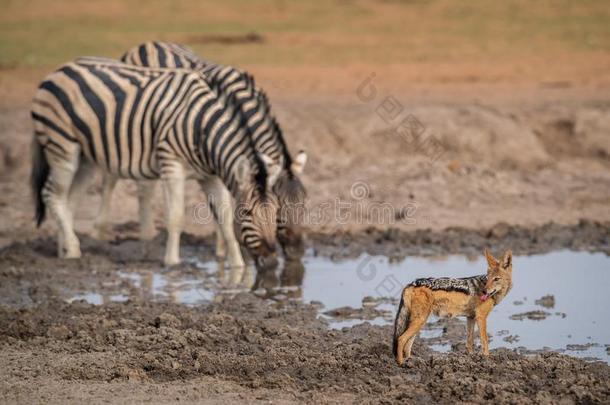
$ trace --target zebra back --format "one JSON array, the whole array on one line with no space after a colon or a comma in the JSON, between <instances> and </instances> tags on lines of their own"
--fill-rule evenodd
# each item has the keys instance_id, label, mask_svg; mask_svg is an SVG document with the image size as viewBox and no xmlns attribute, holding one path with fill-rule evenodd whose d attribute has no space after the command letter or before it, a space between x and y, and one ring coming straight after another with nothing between
<instances>
[{"instance_id":1,"label":"zebra back","mask_svg":"<svg viewBox=\"0 0 610 405\"><path fill-rule=\"evenodd\" d=\"M201 176L219 175L235 197L239 193L236 175L238 162L243 156L250 161L256 173L251 185L262 195L266 194L267 171L244 127L244 118L240 110L234 107L231 99L218 95L210 88L201 72L184 69L167 69L138 67L103 58L82 58L62 66L50 75L40 84L33 103L32 116L38 141L56 159L64 159L79 146L85 157L106 171L124 178L143 179L157 179L166 169L162 164L171 156L186 162L189 168Z\"/></svg>"},{"instance_id":2,"label":"zebra back","mask_svg":"<svg viewBox=\"0 0 610 405\"><path fill-rule=\"evenodd\" d=\"M194 51L187 47L176 43L150 41L143 43L127 52L122 56L120 60L125 63L146 67L177 68L183 68L196 70L200 70L215 64L212 62L205 61L197 55Z\"/></svg>"},{"instance_id":3,"label":"zebra back","mask_svg":"<svg viewBox=\"0 0 610 405\"><path fill-rule=\"evenodd\" d=\"M193 69L200 70L205 74L207 81L214 90L227 96L234 96L236 104L242 111L245 117L257 151L264 153L280 163L290 177L295 177L291 167L292 159L279 125L272 114L269 100L264 91L256 86L253 76L246 72L230 66L221 65L203 60L193 51L188 48L178 44L166 42L146 42L126 52L121 59L125 62L140 66L161 67L187 67Z\"/></svg>"}]
</instances>

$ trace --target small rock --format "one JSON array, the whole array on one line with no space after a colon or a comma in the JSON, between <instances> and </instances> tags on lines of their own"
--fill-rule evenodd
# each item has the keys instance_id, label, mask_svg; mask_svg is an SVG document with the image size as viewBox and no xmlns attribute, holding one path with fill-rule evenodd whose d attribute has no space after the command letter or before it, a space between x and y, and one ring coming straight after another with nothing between
<instances>
[{"instance_id":1,"label":"small rock","mask_svg":"<svg viewBox=\"0 0 610 405\"><path fill-rule=\"evenodd\" d=\"M535 301L535 304L549 309L554 308L555 304L555 299L553 295L546 295Z\"/></svg>"}]
</instances>

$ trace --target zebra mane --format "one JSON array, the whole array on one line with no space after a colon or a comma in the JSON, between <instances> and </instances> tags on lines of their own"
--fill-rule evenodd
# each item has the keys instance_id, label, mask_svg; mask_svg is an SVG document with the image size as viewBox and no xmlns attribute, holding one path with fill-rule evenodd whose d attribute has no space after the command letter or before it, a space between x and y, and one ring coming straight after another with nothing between
<instances>
[{"instance_id":1,"label":"zebra mane","mask_svg":"<svg viewBox=\"0 0 610 405\"><path fill-rule=\"evenodd\" d=\"M272 118L273 124L273 130L278 134L277 138L281 145L284 167L290 178L295 178L295 175L292 170L292 158L288 150L288 148L283 136L283 133L280 126L275 117Z\"/></svg>"},{"instance_id":2,"label":"zebra mane","mask_svg":"<svg viewBox=\"0 0 610 405\"><path fill-rule=\"evenodd\" d=\"M255 186L263 198L266 195L268 174L266 166L261 157L256 151L256 149L250 128L248 127L246 118L242 112L241 109L236 107L237 103L235 94L224 95L227 104L230 104L231 106L239 116L240 126L247 134L246 138L249 146L254 152L254 161L256 170L255 179Z\"/></svg>"},{"instance_id":3,"label":"zebra mane","mask_svg":"<svg viewBox=\"0 0 610 405\"><path fill-rule=\"evenodd\" d=\"M249 87L255 88L255 81L254 77L250 73L246 71L243 71L241 72L244 77L246 82Z\"/></svg>"},{"instance_id":4,"label":"zebra mane","mask_svg":"<svg viewBox=\"0 0 610 405\"><path fill-rule=\"evenodd\" d=\"M259 154L255 152L255 161L257 168L257 172L255 176L256 186L262 197L266 196L267 188L267 183L268 173L265 164ZM251 141L250 144L254 147Z\"/></svg>"},{"instance_id":5,"label":"zebra mane","mask_svg":"<svg viewBox=\"0 0 610 405\"><path fill-rule=\"evenodd\" d=\"M262 89L258 89L258 97L260 102L266 113L272 117L272 131L276 133L276 138L280 144L281 148L282 155L283 161L283 168L287 173L290 179L296 178L291 168L292 164L292 158L290 154L286 143L280 126L275 116L271 112L271 107L268 96Z\"/></svg>"}]
</instances>

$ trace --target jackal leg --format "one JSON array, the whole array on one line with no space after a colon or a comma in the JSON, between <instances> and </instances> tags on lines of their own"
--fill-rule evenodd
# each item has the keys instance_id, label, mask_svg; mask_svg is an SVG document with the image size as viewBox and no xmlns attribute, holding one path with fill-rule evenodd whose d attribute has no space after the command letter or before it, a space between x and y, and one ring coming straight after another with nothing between
<instances>
[{"instance_id":1,"label":"jackal leg","mask_svg":"<svg viewBox=\"0 0 610 405\"><path fill-rule=\"evenodd\" d=\"M406 358L408 359L411 354L411 347L416 335L423 326L427 319L427 315L426 317L415 320L411 322L407 330L398 338L398 343L397 362L400 366L403 364L405 357L405 352L408 352Z\"/></svg>"},{"instance_id":2,"label":"jackal leg","mask_svg":"<svg viewBox=\"0 0 610 405\"><path fill-rule=\"evenodd\" d=\"M409 313L409 325L405 332L398 337L397 358L397 362L400 366L404 363L405 351L408 359L411 354L411 348L416 335L426 322L432 310L431 299L426 293L416 291L411 298Z\"/></svg>"},{"instance_id":3,"label":"jackal leg","mask_svg":"<svg viewBox=\"0 0 610 405\"><path fill-rule=\"evenodd\" d=\"M486 330L486 318L482 318L477 320L480 336L481 343L482 347L482 351L484 355L489 355L488 338Z\"/></svg>"},{"instance_id":4,"label":"jackal leg","mask_svg":"<svg viewBox=\"0 0 610 405\"><path fill-rule=\"evenodd\" d=\"M466 348L468 353L472 353L474 346L474 337L475 319L471 317L467 318L467 334L468 332L467 343Z\"/></svg>"},{"instance_id":5,"label":"jackal leg","mask_svg":"<svg viewBox=\"0 0 610 405\"><path fill-rule=\"evenodd\" d=\"M493 308L493 304L492 300L487 300L484 304L479 307L475 316L476 322L479 330L482 349L484 355L489 355L489 344L487 332L486 328L487 318L489 314Z\"/></svg>"},{"instance_id":6,"label":"jackal leg","mask_svg":"<svg viewBox=\"0 0 610 405\"><path fill-rule=\"evenodd\" d=\"M412 346L416 337L415 335L411 337L407 342L404 350L406 354L406 358L410 358L411 356L411 354Z\"/></svg>"}]
</instances>

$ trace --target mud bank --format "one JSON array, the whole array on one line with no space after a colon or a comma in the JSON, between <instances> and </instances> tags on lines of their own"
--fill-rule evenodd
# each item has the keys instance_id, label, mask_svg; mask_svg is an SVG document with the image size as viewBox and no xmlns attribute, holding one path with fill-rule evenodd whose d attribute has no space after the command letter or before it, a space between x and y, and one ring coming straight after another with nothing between
<instances>
[{"instance_id":1,"label":"mud bank","mask_svg":"<svg viewBox=\"0 0 610 405\"><path fill-rule=\"evenodd\" d=\"M610 222L600 222L585 220L581 220L575 225L563 225L551 223L535 227L514 226L504 223L499 223L490 228L474 229L452 227L439 231L426 229L409 231L393 228L385 230L370 228L360 232L340 231L332 234L314 233L309 235L315 254L337 258L356 257L364 253L387 256L399 260L408 255L436 255L455 254L478 255L487 247L498 251L512 249L514 253L519 255L541 253L563 249L593 251L599 251L610 254Z\"/></svg>"},{"instance_id":2,"label":"mud bank","mask_svg":"<svg viewBox=\"0 0 610 405\"><path fill-rule=\"evenodd\" d=\"M141 387L130 392L122 392L121 402L149 399L151 392L141 388L163 383L155 398L156 402L183 399L192 401L213 398L225 392L249 392L248 401L362 401L383 402L403 401L534 402L545 403L562 400L577 403L610 401L610 367L601 363L589 363L559 354L548 353L526 357L504 349L494 350L489 358L461 353L438 354L416 341L413 360L403 368L396 366L390 353L391 328L366 324L340 330L329 330L312 306L294 302L281 304L265 302L249 294L241 294L232 299L206 306L193 308L169 304L139 303L115 303L96 307L83 303L50 302L33 309L23 310L0 309L0 358L2 364L0 398L4 401L29 401L62 402L66 397L79 398L89 386L94 393L101 382L109 389L137 382ZM191 383L204 381L212 376L214 385L197 389L184 389Z\"/></svg>"},{"instance_id":3,"label":"mud bank","mask_svg":"<svg viewBox=\"0 0 610 405\"><path fill-rule=\"evenodd\" d=\"M131 224L115 226L117 237L114 241L101 241L81 234L82 259L75 261L63 261L56 258L55 238L38 238L25 242L15 242L0 250L0 304L12 307L26 307L40 304L53 299L64 299L86 291L109 295L135 291L136 287L129 279L118 277L118 273L122 271L140 273L165 271L161 264L161 255L164 249L165 237L162 232L152 241L145 243L124 235L134 231ZM398 261L408 256L434 256L456 254L479 256L485 247L498 251L511 248L517 255L541 253L562 249L610 252L610 223L583 220L574 225L559 225L553 223L538 227L511 226L502 223L487 229L450 228L442 231L428 230L403 231L398 229L380 230L372 228L364 231L340 231L330 234L315 232L308 234L308 245L312 254L338 260L358 257L363 253L386 256L392 261ZM199 236L184 234L182 240L182 253L185 263L171 271L184 275L192 274L200 276L204 274L195 264L214 259L214 242L211 236Z\"/></svg>"}]
</instances>

